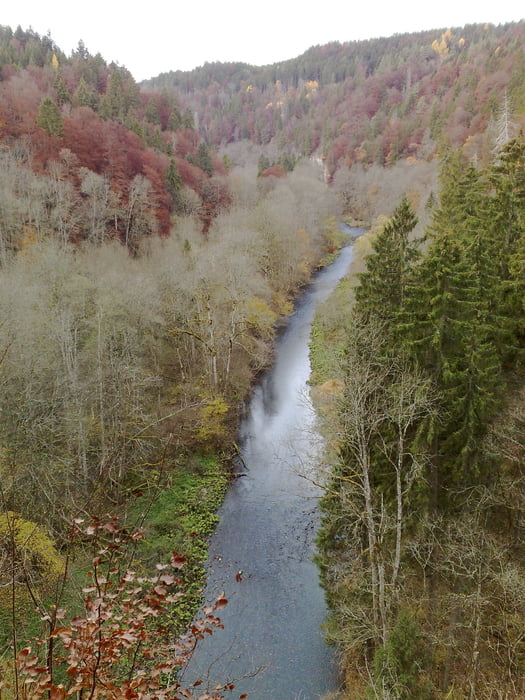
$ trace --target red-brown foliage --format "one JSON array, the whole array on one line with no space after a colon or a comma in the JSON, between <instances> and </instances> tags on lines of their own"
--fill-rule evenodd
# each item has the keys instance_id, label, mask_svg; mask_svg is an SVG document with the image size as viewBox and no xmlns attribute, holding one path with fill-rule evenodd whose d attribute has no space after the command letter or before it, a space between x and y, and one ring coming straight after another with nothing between
<instances>
[{"instance_id":1,"label":"red-brown foliage","mask_svg":"<svg viewBox=\"0 0 525 700\"><path fill-rule=\"evenodd\" d=\"M261 172L260 177L268 177L273 176L279 178L286 177L286 170L281 164L275 164Z\"/></svg>"},{"instance_id":2,"label":"red-brown foliage","mask_svg":"<svg viewBox=\"0 0 525 700\"><path fill-rule=\"evenodd\" d=\"M82 695L91 700L182 700L192 698L199 700L220 700L235 687L231 682L210 692L194 692L204 681L197 681L188 689L183 688L177 679L176 671L186 664L198 641L223 625L216 614L228 603L223 593L212 604L204 607L201 614L183 635L175 639L169 624L171 608L178 605L184 596L179 572L187 561L174 552L168 565L157 565L154 576L139 576L134 570L121 567L137 540L143 537L142 531L130 532L120 526L117 518L108 516L107 521L95 517L86 528L78 520L70 538L91 545L95 554L92 561L91 583L83 590L83 612L71 618L67 611L53 606L47 612L36 599L48 630L35 640L36 653L29 646L15 653L15 681L11 685L0 679L0 690L16 691L16 696L28 700L64 700L69 697Z\"/></svg>"}]
</instances>

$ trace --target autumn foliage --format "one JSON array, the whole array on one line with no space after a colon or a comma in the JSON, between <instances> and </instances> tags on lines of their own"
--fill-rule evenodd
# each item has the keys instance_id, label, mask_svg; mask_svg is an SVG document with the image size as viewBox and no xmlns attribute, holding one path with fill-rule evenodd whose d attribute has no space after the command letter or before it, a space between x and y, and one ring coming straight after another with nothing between
<instances>
[{"instance_id":1,"label":"autumn foliage","mask_svg":"<svg viewBox=\"0 0 525 700\"><path fill-rule=\"evenodd\" d=\"M172 71L146 81L148 86L155 89L177 89L182 104L199 114L199 126L216 146L247 139L270 151L274 149L309 156L322 157L330 177L339 168L359 163L366 165L391 165L401 158L411 157L425 160L435 156L441 140L461 148L465 144L479 157L485 155L484 133L496 118L506 92L518 114L525 114L525 67L523 55L525 25L523 21L498 26L476 25L415 33L397 34L392 37L342 43L336 42L311 48L300 56L274 65L258 67L234 63L209 63L190 72Z\"/></svg>"},{"instance_id":2,"label":"autumn foliage","mask_svg":"<svg viewBox=\"0 0 525 700\"><path fill-rule=\"evenodd\" d=\"M216 614L228 603L222 594L210 605L204 607L201 614L183 635L173 639L173 630L170 624L170 609L177 605L183 595L179 573L187 561L176 553L172 554L169 564L157 564L154 576L142 575L129 567L129 557L135 543L143 536L141 531L127 532L114 516L106 519L94 518L86 527L80 519L74 523L70 536L71 544L80 541L91 546L94 552L89 584L83 590L83 609L73 616L57 605L41 611L46 631L34 640L34 644L15 651L14 667L10 681L0 679L0 694L4 690L20 700L63 699L70 697L111 700L181 700L186 697L201 700L218 700L235 687L232 683L203 692L195 691L203 682L197 681L189 688L183 688L177 678L177 671L186 664L197 642L223 625Z\"/></svg>"},{"instance_id":3,"label":"autumn foliage","mask_svg":"<svg viewBox=\"0 0 525 700\"><path fill-rule=\"evenodd\" d=\"M108 66L100 56L91 56L83 44L67 59L48 37L43 38L33 32L0 27L0 143L10 148L22 138L33 154L31 164L36 173L48 173L52 162L59 161L67 152L70 168L63 176L79 188L81 168L106 177L112 192L124 211L129 207L131 182L139 175L151 183L148 198L149 215L155 219L155 225L145 229L143 235L154 233L169 234L172 216L181 206L181 196L168 188L167 173L171 161L180 173L180 186L193 190L199 199L202 195L207 227L217 208L209 205L205 192L207 179L215 173L225 175L224 165L213 153L209 155L208 167L203 170L198 158L199 149L207 148L194 129L190 115L181 115L174 95L141 92L128 70L112 64ZM127 243L125 216L117 215L114 225L107 227L107 235ZM71 226L71 240L80 237Z\"/></svg>"}]
</instances>

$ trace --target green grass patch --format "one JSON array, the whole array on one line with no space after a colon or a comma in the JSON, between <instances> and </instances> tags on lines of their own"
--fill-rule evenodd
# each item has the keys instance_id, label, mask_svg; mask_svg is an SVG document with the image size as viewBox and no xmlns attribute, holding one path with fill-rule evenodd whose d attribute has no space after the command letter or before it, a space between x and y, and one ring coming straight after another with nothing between
<instances>
[{"instance_id":1,"label":"green grass patch","mask_svg":"<svg viewBox=\"0 0 525 700\"><path fill-rule=\"evenodd\" d=\"M205 563L208 552L208 540L218 522L217 511L223 500L228 484L228 475L224 466L217 457L194 457L170 475L168 485L157 492L143 495L129 511L128 522L143 522L146 537L138 545L136 555L138 561L148 570L154 569L156 564L168 562L174 551L188 560L181 573L186 595L172 612L176 626L183 626L190 622L202 601L202 593L206 582Z\"/></svg>"}]
</instances>

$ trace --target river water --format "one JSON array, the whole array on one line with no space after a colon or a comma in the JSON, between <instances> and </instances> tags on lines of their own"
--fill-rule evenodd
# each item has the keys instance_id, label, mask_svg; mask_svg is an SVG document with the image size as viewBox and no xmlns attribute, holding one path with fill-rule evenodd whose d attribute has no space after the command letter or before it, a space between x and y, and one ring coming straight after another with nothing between
<instances>
[{"instance_id":1,"label":"river water","mask_svg":"<svg viewBox=\"0 0 525 700\"><path fill-rule=\"evenodd\" d=\"M328 297L347 270L353 254L352 246L346 246L333 263L320 272L298 302L285 330L278 340L275 363L255 389L247 416L241 427L240 444L242 463L219 512L220 522L210 542L206 599L213 600L223 590L230 603L220 613L224 627L200 642L181 678L184 686L199 678L204 680L203 688L228 681L235 683L234 697L247 692L250 700L312 700L337 687L338 681L334 651L325 644L321 629L326 613L324 594L319 584L317 568L313 561L315 536L319 523L318 500L322 492L315 484L321 459L322 439L316 431L316 416L309 396L308 381L310 373L309 342L312 321L316 306ZM351 229L348 234L356 236L360 231Z\"/></svg>"}]
</instances>

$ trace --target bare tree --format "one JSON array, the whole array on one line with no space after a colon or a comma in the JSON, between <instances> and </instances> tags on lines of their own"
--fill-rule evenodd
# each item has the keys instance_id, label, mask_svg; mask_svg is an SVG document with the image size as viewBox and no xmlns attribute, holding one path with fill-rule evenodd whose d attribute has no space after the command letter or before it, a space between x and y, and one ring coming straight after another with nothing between
<instances>
[{"instance_id":1,"label":"bare tree","mask_svg":"<svg viewBox=\"0 0 525 700\"><path fill-rule=\"evenodd\" d=\"M395 593L399 578L403 546L404 516L408 496L417 477L421 477L421 457L411 450L411 437L417 422L434 409L429 384L421 375L412 371L407 363L395 356L385 358L382 328L369 324L364 326L354 323L345 357L345 395L342 411L342 458L345 465L341 472L352 481L352 492L359 500L352 508L355 517L361 520L366 539L366 547L362 549L362 555L368 563L372 601L372 616L382 641L386 641L390 623L389 612L396 599ZM392 478L384 473L385 463L393 469Z\"/></svg>"}]
</instances>

